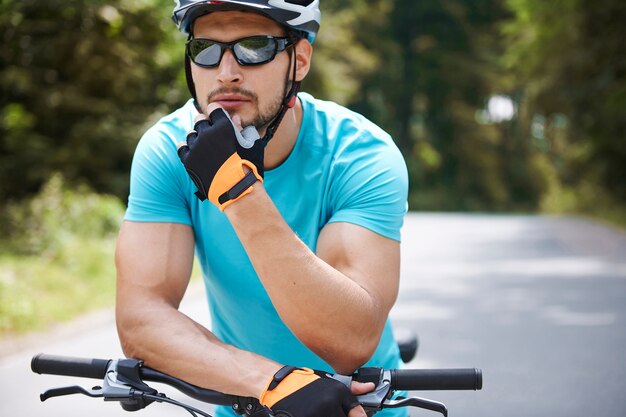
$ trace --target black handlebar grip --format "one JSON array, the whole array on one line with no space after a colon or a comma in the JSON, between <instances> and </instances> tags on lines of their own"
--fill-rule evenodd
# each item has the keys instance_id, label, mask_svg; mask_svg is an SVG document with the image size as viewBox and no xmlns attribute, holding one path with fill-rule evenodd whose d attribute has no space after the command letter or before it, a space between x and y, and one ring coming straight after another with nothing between
<instances>
[{"instance_id":1,"label":"black handlebar grip","mask_svg":"<svg viewBox=\"0 0 626 417\"><path fill-rule=\"evenodd\" d=\"M98 379L103 379L105 375L110 360L86 358L80 358L61 356L42 354L38 354L32 358L31 365L32 371L39 374L48 374L80 377Z\"/></svg>"},{"instance_id":2,"label":"black handlebar grip","mask_svg":"<svg viewBox=\"0 0 626 417\"><path fill-rule=\"evenodd\" d=\"M394 388L400 390L480 390L482 387L482 374L481 370L474 368L468 368L466 369L399 369L391 371L391 383Z\"/></svg>"}]
</instances>

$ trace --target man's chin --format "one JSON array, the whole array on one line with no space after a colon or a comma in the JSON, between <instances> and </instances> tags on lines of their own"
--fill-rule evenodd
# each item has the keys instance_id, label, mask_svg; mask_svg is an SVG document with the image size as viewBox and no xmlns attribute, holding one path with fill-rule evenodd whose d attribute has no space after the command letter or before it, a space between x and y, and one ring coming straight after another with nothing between
<instances>
[{"instance_id":1,"label":"man's chin","mask_svg":"<svg viewBox=\"0 0 626 417\"><path fill-rule=\"evenodd\" d=\"M241 126L244 128L250 126L254 126L262 137L265 133L267 129L268 125L267 123L260 122L260 124L258 120L254 120L247 118L241 117L242 122Z\"/></svg>"}]
</instances>

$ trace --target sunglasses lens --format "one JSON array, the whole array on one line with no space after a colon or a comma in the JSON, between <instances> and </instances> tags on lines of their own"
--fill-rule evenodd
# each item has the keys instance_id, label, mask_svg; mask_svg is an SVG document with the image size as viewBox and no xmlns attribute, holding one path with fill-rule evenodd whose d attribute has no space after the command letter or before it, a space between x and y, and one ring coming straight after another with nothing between
<instances>
[{"instance_id":1,"label":"sunglasses lens","mask_svg":"<svg viewBox=\"0 0 626 417\"><path fill-rule=\"evenodd\" d=\"M214 66L218 65L221 57L221 45L211 41L198 39L199 40L193 40L189 45L189 54L192 60L197 64L203 66Z\"/></svg>"},{"instance_id":2,"label":"sunglasses lens","mask_svg":"<svg viewBox=\"0 0 626 417\"><path fill-rule=\"evenodd\" d=\"M240 62L244 64L259 64L267 62L274 58L277 48L275 39L267 37L252 37L250 38L244 39L238 42L234 46L234 52Z\"/></svg>"},{"instance_id":3,"label":"sunglasses lens","mask_svg":"<svg viewBox=\"0 0 626 417\"><path fill-rule=\"evenodd\" d=\"M229 43L222 43L206 39L192 39L188 44L187 54L195 64L205 67L215 67L219 65L223 54L224 49L231 49L240 65L256 65L266 63L272 60L279 51L279 42L284 42L284 39L278 40L269 36L254 36ZM280 43L280 51L284 50L286 45Z\"/></svg>"}]
</instances>

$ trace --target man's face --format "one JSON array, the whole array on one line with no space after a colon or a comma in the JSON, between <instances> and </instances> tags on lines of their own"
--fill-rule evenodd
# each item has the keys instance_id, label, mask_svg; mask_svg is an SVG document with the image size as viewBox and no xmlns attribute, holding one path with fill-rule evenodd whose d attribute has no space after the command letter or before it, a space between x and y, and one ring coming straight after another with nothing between
<instances>
[{"instance_id":1,"label":"man's face","mask_svg":"<svg viewBox=\"0 0 626 417\"><path fill-rule=\"evenodd\" d=\"M219 65L213 68L203 68L191 63L192 73L199 105L205 111L209 103L217 103L232 116L237 115L242 119L242 126L254 125L262 131L278 112L282 100L286 92L286 78L289 69L290 49L277 54L274 60L262 65L250 66L240 66L230 50L226 50ZM209 39L222 42L229 42L250 36L259 35L285 36L285 30L276 22L255 13L231 11L227 12L215 12L198 18L194 25L194 37Z\"/></svg>"}]
</instances>

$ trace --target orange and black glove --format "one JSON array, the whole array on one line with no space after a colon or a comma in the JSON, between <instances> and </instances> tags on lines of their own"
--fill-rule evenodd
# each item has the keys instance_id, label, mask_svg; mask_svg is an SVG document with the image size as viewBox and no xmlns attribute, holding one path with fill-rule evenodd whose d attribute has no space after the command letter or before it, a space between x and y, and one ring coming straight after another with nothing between
<instances>
[{"instance_id":1,"label":"orange and black glove","mask_svg":"<svg viewBox=\"0 0 626 417\"><path fill-rule=\"evenodd\" d=\"M276 417L346 417L351 409L360 404L349 388L341 382L329 377L323 372L289 366L285 366L275 374L259 398L261 404L271 409Z\"/></svg>"},{"instance_id":2,"label":"orange and black glove","mask_svg":"<svg viewBox=\"0 0 626 417\"><path fill-rule=\"evenodd\" d=\"M178 154L187 171L197 188L196 196L201 200L208 199L222 211L229 205L252 191L252 186L257 180L263 182L262 168L263 164L263 147L260 140L248 140L248 145L252 144L251 148L243 148L238 139L244 141L242 134L238 131L231 120L223 109L219 108L211 112L208 119L203 119L196 122L192 131L188 133L186 143L178 147ZM240 153L253 160L243 159ZM244 171L244 166L249 167L249 172Z\"/></svg>"}]
</instances>

